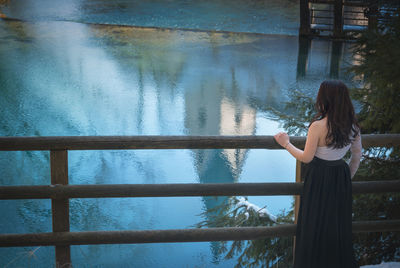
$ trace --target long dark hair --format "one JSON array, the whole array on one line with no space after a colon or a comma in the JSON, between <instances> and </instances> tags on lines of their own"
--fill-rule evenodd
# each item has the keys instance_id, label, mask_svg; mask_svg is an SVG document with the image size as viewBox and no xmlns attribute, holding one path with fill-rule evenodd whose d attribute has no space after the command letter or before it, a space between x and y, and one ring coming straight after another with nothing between
<instances>
[{"instance_id":1,"label":"long dark hair","mask_svg":"<svg viewBox=\"0 0 400 268\"><path fill-rule=\"evenodd\" d=\"M328 132L326 138L326 142L327 146L335 148L342 148L351 143L351 136L355 137L359 131L359 126L355 114L354 108L352 104L347 86L343 82L336 80L329 80L321 83L315 105L317 112L311 123L327 116L327 122Z\"/></svg>"}]
</instances>

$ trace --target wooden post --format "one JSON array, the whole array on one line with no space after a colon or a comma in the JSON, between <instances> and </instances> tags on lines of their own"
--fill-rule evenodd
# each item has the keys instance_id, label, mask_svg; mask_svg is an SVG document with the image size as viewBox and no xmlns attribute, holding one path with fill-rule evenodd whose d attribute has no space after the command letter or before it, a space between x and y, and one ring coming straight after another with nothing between
<instances>
[{"instance_id":1,"label":"wooden post","mask_svg":"<svg viewBox=\"0 0 400 268\"><path fill-rule=\"evenodd\" d=\"M308 35L311 33L310 24L310 17L309 0L300 0L300 35Z\"/></svg>"},{"instance_id":2,"label":"wooden post","mask_svg":"<svg viewBox=\"0 0 400 268\"><path fill-rule=\"evenodd\" d=\"M301 182L302 182L302 165L301 161L297 160L296 161L296 183ZM301 196L297 195L295 197L295 223L297 223L298 214L300 202L300 197Z\"/></svg>"},{"instance_id":3,"label":"wooden post","mask_svg":"<svg viewBox=\"0 0 400 268\"><path fill-rule=\"evenodd\" d=\"M50 153L51 179L51 184L53 185L57 184L68 185L68 155L67 150L51 150ZM69 232L70 228L69 221L69 199L56 199L52 199L52 224L53 232ZM56 263L56 267L71 267L70 246L68 245L66 246L56 246L55 249Z\"/></svg>"},{"instance_id":4,"label":"wooden post","mask_svg":"<svg viewBox=\"0 0 400 268\"><path fill-rule=\"evenodd\" d=\"M301 182L302 182L302 162L298 160L296 160L296 183ZM297 224L298 214L299 209L300 205L300 197L301 196L297 195L295 197L295 207L294 216L295 218L294 223ZM295 248L296 240L296 236L294 236L293 252L293 261L294 263L295 253Z\"/></svg>"},{"instance_id":5,"label":"wooden post","mask_svg":"<svg viewBox=\"0 0 400 268\"><path fill-rule=\"evenodd\" d=\"M375 1L371 1L369 6L368 9L367 15L368 19L368 29L371 30L377 30L378 22L378 14L379 10L378 9L378 5Z\"/></svg>"},{"instance_id":6,"label":"wooden post","mask_svg":"<svg viewBox=\"0 0 400 268\"><path fill-rule=\"evenodd\" d=\"M344 22L343 15L343 0L335 0L334 5L334 22L333 37L336 38L342 38L343 36L343 26Z\"/></svg>"}]
</instances>

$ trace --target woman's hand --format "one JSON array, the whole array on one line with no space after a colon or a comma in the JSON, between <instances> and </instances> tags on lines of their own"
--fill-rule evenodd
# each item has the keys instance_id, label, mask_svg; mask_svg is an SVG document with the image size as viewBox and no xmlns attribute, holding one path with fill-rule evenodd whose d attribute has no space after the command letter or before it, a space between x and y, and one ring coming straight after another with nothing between
<instances>
[{"instance_id":1,"label":"woman's hand","mask_svg":"<svg viewBox=\"0 0 400 268\"><path fill-rule=\"evenodd\" d=\"M275 135L274 139L293 156L298 160L304 163L309 163L314 158L317 148L319 140L319 137L325 126L318 123L320 121L315 121L310 125L308 132L304 151L298 148L291 144L288 134L284 132L280 132Z\"/></svg>"},{"instance_id":2,"label":"woman's hand","mask_svg":"<svg viewBox=\"0 0 400 268\"><path fill-rule=\"evenodd\" d=\"M286 148L286 147L290 142L290 140L288 134L284 132L280 132L275 135L274 134L274 138L277 142L278 143L283 147Z\"/></svg>"}]
</instances>

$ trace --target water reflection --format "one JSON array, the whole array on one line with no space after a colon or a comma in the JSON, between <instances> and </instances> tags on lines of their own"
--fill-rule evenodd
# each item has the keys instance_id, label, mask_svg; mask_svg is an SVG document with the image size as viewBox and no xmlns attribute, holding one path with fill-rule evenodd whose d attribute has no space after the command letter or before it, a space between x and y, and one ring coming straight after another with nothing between
<instances>
[{"instance_id":1,"label":"water reflection","mask_svg":"<svg viewBox=\"0 0 400 268\"><path fill-rule=\"evenodd\" d=\"M300 81L305 84L315 77L338 76L339 61L342 57L335 45L329 48L329 43L321 41L305 44L310 49L305 49L302 41L296 54L297 38L289 37L264 36L161 30L127 27L87 25L71 23L38 23L31 25L15 22L2 23L2 34L12 39L13 47L8 43L2 46L3 56L7 66L2 68L7 79L2 79L2 90L12 102L26 102L18 107L18 112L9 116L20 116L14 122L24 122L19 131L8 129L5 135L54 135L59 133L84 135L131 134L166 134L174 129L175 134L187 133L191 135L240 134L253 135L255 127L255 116L261 105L281 110L288 91L299 86L299 78L307 74L307 78ZM59 121L52 128L40 127L41 133L29 128L29 123ZM325 59L327 53L331 53L331 64L327 65ZM57 129L57 125L69 125L65 130ZM315 82L311 81L308 87L315 91ZM170 113L186 117L170 117ZM31 44L24 44L24 40L30 40ZM25 93L20 100L14 99ZM37 116L41 118L30 118L26 120L30 116ZM302 52L310 50L310 55Z\"/></svg>"},{"instance_id":2,"label":"water reflection","mask_svg":"<svg viewBox=\"0 0 400 268\"><path fill-rule=\"evenodd\" d=\"M331 76L331 64L325 59L337 54L329 42L318 40L309 43L307 49L299 48L298 38L293 36L264 35L185 31L45 21L32 23L1 21L0 26L1 40L8 40L0 43L0 58L3 63L0 67L0 134L6 136L95 135L271 135L281 128L267 118L274 117L273 111L291 113L284 105L294 88L310 94L314 92L322 79ZM294 160L284 152L239 150L194 150L107 152L70 152L69 161L70 183L75 184L109 183L242 182L255 181L243 174L263 174L256 181L294 181L294 170L286 167L294 164ZM229 204L229 198L156 199L71 200L71 230L100 230L186 228L202 220L199 214L221 204ZM1 155L0 168L7 171L7 179L2 178L1 184L48 184L48 153L36 152L16 155L5 153ZM15 211L48 220L50 214L29 203L15 206ZM156 245L142 258L157 265L169 259L170 255L162 253L162 249ZM22 181L18 172L8 168L11 162L28 163ZM207 245L194 247L205 256L204 265L212 265L212 256ZM292 197L283 197L282 203L275 202L273 213L290 207ZM23 225L23 219L12 232L31 232L36 230L32 225ZM336 61L342 66L347 53L345 48ZM245 160L251 156L261 164L254 165ZM75 246L77 259L83 261L79 248ZM88 249L97 254L94 248L81 247L85 255ZM271 167L278 155L281 164ZM299 75L299 65L304 66L303 76ZM218 243L212 245L214 253L218 251ZM270 206L272 202L254 198ZM219 265L232 266L228 260ZM160 256L159 260L152 260L153 255ZM344 78L340 69L336 75ZM1 211L7 210L2 203ZM139 267L143 261L137 260Z\"/></svg>"},{"instance_id":3,"label":"water reflection","mask_svg":"<svg viewBox=\"0 0 400 268\"><path fill-rule=\"evenodd\" d=\"M312 40L306 37L299 37L299 48L297 70L297 79L304 79L310 72L314 75L326 75L326 70L321 73L321 69L317 70L308 69L309 65L310 53L311 46L312 44ZM340 79L340 72L343 67L340 60L343 60L343 56L344 48L345 44L340 41L332 41L329 48L330 52L326 53L328 57L327 61L329 64L329 72L329 77L333 79Z\"/></svg>"}]
</instances>

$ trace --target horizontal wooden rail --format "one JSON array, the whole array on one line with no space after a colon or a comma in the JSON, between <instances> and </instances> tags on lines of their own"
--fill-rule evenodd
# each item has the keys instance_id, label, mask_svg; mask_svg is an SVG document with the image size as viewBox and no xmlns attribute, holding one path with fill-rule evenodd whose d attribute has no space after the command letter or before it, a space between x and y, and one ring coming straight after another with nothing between
<instances>
[{"instance_id":1,"label":"horizontal wooden rail","mask_svg":"<svg viewBox=\"0 0 400 268\"><path fill-rule=\"evenodd\" d=\"M146 197L162 197L197 196L239 196L294 195L301 195L304 183L214 183L208 184L188 183L186 184L129 184L83 185L54 185L32 186L0 186L0 200L11 199L43 199L90 198ZM389 181L352 182L352 189L354 194L394 192L400 192L400 180L393 180Z\"/></svg>"},{"instance_id":2,"label":"horizontal wooden rail","mask_svg":"<svg viewBox=\"0 0 400 268\"><path fill-rule=\"evenodd\" d=\"M135 231L102 231L68 232L40 233L30 234L4 234L0 235L0 247L48 246L104 244L124 244L147 243L193 242L220 241L243 240L251 240L272 237L291 236L295 235L296 228L296 224L284 224L280 225L267 227L233 227L194 229L149 230ZM361 221L353 222L353 233L364 232L400 231L400 220L386 220L384 221Z\"/></svg>"},{"instance_id":3,"label":"horizontal wooden rail","mask_svg":"<svg viewBox=\"0 0 400 268\"><path fill-rule=\"evenodd\" d=\"M274 149L282 149L282 147L275 142L273 136L64 136L55 136L53 137L0 137L0 151L24 151L47 150L100 150L133 149L235 149L245 148ZM400 134L369 134L362 136L363 147L396 146L400 146ZM295 146L304 147L305 137L291 137L291 141Z\"/></svg>"},{"instance_id":4,"label":"horizontal wooden rail","mask_svg":"<svg viewBox=\"0 0 400 268\"><path fill-rule=\"evenodd\" d=\"M274 140L272 136L85 136L78 136L76 137L14 137L10 138L6 137L0 137L0 150L10 151L11 150L58 150L62 149L73 150L93 150L116 149L202 149L241 148L258 148L279 149L281 148ZM301 143L302 138L298 137L295 142Z\"/></svg>"},{"instance_id":5,"label":"horizontal wooden rail","mask_svg":"<svg viewBox=\"0 0 400 268\"><path fill-rule=\"evenodd\" d=\"M343 5L346 6L364 7L368 7L370 4L369 2L365 1L343 1ZM335 4L335 0L313 0L308 2L318 4Z\"/></svg>"}]
</instances>

